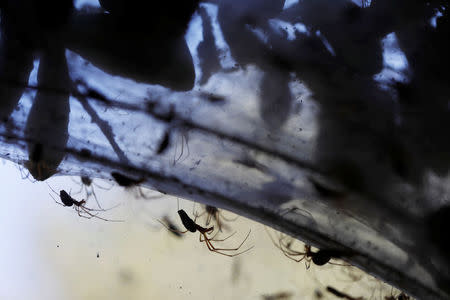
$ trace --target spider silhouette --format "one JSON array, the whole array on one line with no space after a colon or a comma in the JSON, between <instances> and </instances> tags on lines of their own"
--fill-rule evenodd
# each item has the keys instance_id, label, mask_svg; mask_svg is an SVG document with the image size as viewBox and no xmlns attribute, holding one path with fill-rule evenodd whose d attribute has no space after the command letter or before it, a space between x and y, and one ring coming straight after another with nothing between
<instances>
[{"instance_id":1,"label":"spider silhouette","mask_svg":"<svg viewBox=\"0 0 450 300\"><path fill-rule=\"evenodd\" d=\"M231 254L226 253L224 252L231 251L238 251L242 246L248 238L252 230L250 230L244 240L237 247L233 248L218 248L214 246L213 242L221 242L226 240L233 236L235 232L227 237L222 239L215 239L216 234L210 238L209 235L211 235L214 230L214 227L205 228L199 225L193 220L191 219L185 211L181 209L178 212L183 225L186 229L185 231L180 231L173 229L169 228L166 224L158 220L160 223L170 231L175 232L180 234L184 234L189 231L193 233L199 231L199 241L205 243L209 251L230 257L233 257L247 252L253 248L253 246L243 251Z\"/></svg>"},{"instance_id":2,"label":"spider silhouette","mask_svg":"<svg viewBox=\"0 0 450 300\"><path fill-rule=\"evenodd\" d=\"M108 219L98 216L98 212L104 212L111 209L115 208L117 206L107 209L97 209L89 208L85 206L86 202L84 199L79 201L70 196L71 195L64 190L60 190L59 194L47 183L52 192L59 196L61 202L59 202L50 194L49 194L56 203L60 205L69 207L73 207L77 213L80 217L88 219L95 218L106 221L115 222L124 222L121 220L112 220Z\"/></svg>"},{"instance_id":3,"label":"spider silhouette","mask_svg":"<svg viewBox=\"0 0 450 300\"><path fill-rule=\"evenodd\" d=\"M279 241L275 241L271 234L270 234L266 227L266 231L275 247L281 250L284 255L295 262L305 261L306 270L310 268L311 262L318 266L322 266L328 263L335 265L346 266L351 266L349 265L344 265L330 262L331 259L341 258L345 256L349 256L351 254L335 249L321 249L317 251L313 251L311 246L306 244L304 246L304 250L302 251L292 249L292 245L293 239L288 237L289 236L284 236L280 233L278 240ZM285 240L289 238L288 242Z\"/></svg>"}]
</instances>

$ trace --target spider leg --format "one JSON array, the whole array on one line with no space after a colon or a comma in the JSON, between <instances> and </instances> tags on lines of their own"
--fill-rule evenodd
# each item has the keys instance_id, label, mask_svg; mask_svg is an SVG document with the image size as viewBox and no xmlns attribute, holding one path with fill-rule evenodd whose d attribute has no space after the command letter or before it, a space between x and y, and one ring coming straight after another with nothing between
<instances>
[{"instance_id":1,"label":"spider leg","mask_svg":"<svg viewBox=\"0 0 450 300\"><path fill-rule=\"evenodd\" d=\"M206 213L206 210L199 214L195 211L195 204L194 202L193 210L194 220L192 221L197 222L195 221ZM209 235L212 231L213 230L208 230L207 232Z\"/></svg>"},{"instance_id":2,"label":"spider leg","mask_svg":"<svg viewBox=\"0 0 450 300\"><path fill-rule=\"evenodd\" d=\"M294 251L290 249L286 249L286 244L285 246L282 242L283 239L281 235L278 241L278 243L274 240L272 236L268 231L266 227L265 228L266 232L271 240L275 247L281 250L284 255L288 258L296 262L300 262L306 257L305 254L305 253L298 252L294 252ZM296 259L292 256L299 256L302 255L302 258L298 259Z\"/></svg>"},{"instance_id":3,"label":"spider leg","mask_svg":"<svg viewBox=\"0 0 450 300\"><path fill-rule=\"evenodd\" d=\"M207 211L203 211L203 212L199 214L195 213L193 215L195 216L195 220L194 221L198 218L202 217L206 212ZM207 223L206 225L208 225Z\"/></svg>"},{"instance_id":4,"label":"spider leg","mask_svg":"<svg viewBox=\"0 0 450 300\"><path fill-rule=\"evenodd\" d=\"M103 186L95 182L93 182L92 185L94 185L98 188L102 189L103 190L110 190L114 185L114 184L110 182L110 186L108 187Z\"/></svg>"},{"instance_id":5,"label":"spider leg","mask_svg":"<svg viewBox=\"0 0 450 300\"><path fill-rule=\"evenodd\" d=\"M251 230L250 229L247 235L243 241L242 241L238 247L234 248L217 248L213 246L210 239L207 239L207 243L209 243L211 247L215 250L226 251L235 251L239 250L244 243L248 238L251 232ZM221 240L217 240L215 241L219 241Z\"/></svg>"},{"instance_id":6,"label":"spider leg","mask_svg":"<svg viewBox=\"0 0 450 300\"><path fill-rule=\"evenodd\" d=\"M54 194L55 192L55 195L59 196L59 194L47 183L49 182L46 182L47 186L51 189L51 192L52 190Z\"/></svg>"},{"instance_id":7,"label":"spider leg","mask_svg":"<svg viewBox=\"0 0 450 300\"><path fill-rule=\"evenodd\" d=\"M194 222L196 222L197 218L199 218L205 214L206 212L206 210L202 212L199 215L195 208L196 206L196 202L194 202L192 210L192 214L194 217Z\"/></svg>"},{"instance_id":8,"label":"spider leg","mask_svg":"<svg viewBox=\"0 0 450 300\"><path fill-rule=\"evenodd\" d=\"M80 209L80 206L76 206L74 207L78 214L78 216L83 218L90 219L96 215L94 215L88 212L84 211L87 215L83 215Z\"/></svg>"},{"instance_id":9,"label":"spider leg","mask_svg":"<svg viewBox=\"0 0 450 300\"><path fill-rule=\"evenodd\" d=\"M278 241L277 243L269 232L266 226L264 226L264 228L267 234L275 247L279 249L286 255L283 248L281 244L281 235Z\"/></svg>"},{"instance_id":10,"label":"spider leg","mask_svg":"<svg viewBox=\"0 0 450 300\"><path fill-rule=\"evenodd\" d=\"M306 256L304 255L303 254L302 258L298 259L293 258L292 255L290 255L286 253L283 251L283 254L290 259L298 263L299 262L300 262L304 259L305 259Z\"/></svg>"},{"instance_id":11,"label":"spider leg","mask_svg":"<svg viewBox=\"0 0 450 300\"><path fill-rule=\"evenodd\" d=\"M285 250L287 249L280 248L284 255L290 259L298 263L299 262L300 262L306 258L306 254L304 253L298 252L294 253L290 253ZM302 256L301 258L297 259L294 258L294 256Z\"/></svg>"},{"instance_id":12,"label":"spider leg","mask_svg":"<svg viewBox=\"0 0 450 300\"><path fill-rule=\"evenodd\" d=\"M174 154L173 161L172 165L174 166L177 163L183 152L183 148L182 148L180 156L177 158L176 159L176 155L178 147L178 143L176 140L175 145Z\"/></svg>"},{"instance_id":13,"label":"spider leg","mask_svg":"<svg viewBox=\"0 0 450 300\"><path fill-rule=\"evenodd\" d=\"M19 169L21 175L21 179L23 180L25 179L29 179L30 175L31 175L29 171L25 171L23 170L27 168L25 168L20 165L18 165L18 169Z\"/></svg>"},{"instance_id":14,"label":"spider leg","mask_svg":"<svg viewBox=\"0 0 450 300\"><path fill-rule=\"evenodd\" d=\"M210 223L212 219L213 214L210 213L209 212L206 220L206 223L204 223L208 226ZM206 211L206 209L204 213L208 212Z\"/></svg>"},{"instance_id":15,"label":"spider leg","mask_svg":"<svg viewBox=\"0 0 450 300\"><path fill-rule=\"evenodd\" d=\"M216 233L213 237L209 239L211 241L220 242L224 241L233 236L236 234L236 231L234 232L230 235L225 238L221 239L215 239L215 237L219 232Z\"/></svg>"},{"instance_id":16,"label":"spider leg","mask_svg":"<svg viewBox=\"0 0 450 300\"><path fill-rule=\"evenodd\" d=\"M216 253L230 257L233 257L244 253L247 252L253 248L255 246L252 246L247 249L243 251L237 253L231 254L224 253L220 251L219 252L216 248L216 250L212 250L212 252Z\"/></svg>"},{"instance_id":17,"label":"spider leg","mask_svg":"<svg viewBox=\"0 0 450 300\"><path fill-rule=\"evenodd\" d=\"M305 260L305 264L307 271L310 267L311 263L311 258L308 259L307 257Z\"/></svg>"},{"instance_id":18,"label":"spider leg","mask_svg":"<svg viewBox=\"0 0 450 300\"><path fill-rule=\"evenodd\" d=\"M221 213L221 218L228 222L232 222L237 220L239 217L240 216L237 216L233 218L229 218L225 217L223 213Z\"/></svg>"},{"instance_id":19,"label":"spider leg","mask_svg":"<svg viewBox=\"0 0 450 300\"><path fill-rule=\"evenodd\" d=\"M73 182L79 186L80 186L80 189L75 193L73 194L76 195L77 195L81 193L84 187L83 183L81 182L76 181L72 176L71 179Z\"/></svg>"},{"instance_id":20,"label":"spider leg","mask_svg":"<svg viewBox=\"0 0 450 300\"><path fill-rule=\"evenodd\" d=\"M73 182L78 185L82 185L82 182L80 181L74 180L76 179L72 176L70 176L70 177L72 181Z\"/></svg>"},{"instance_id":21,"label":"spider leg","mask_svg":"<svg viewBox=\"0 0 450 300\"><path fill-rule=\"evenodd\" d=\"M209 230L202 233L206 236L206 234L210 235L213 231L213 230ZM211 238L208 238L208 240L214 240L215 236L220 232L216 232ZM201 239L202 234L201 236L200 234L200 242L201 242L205 241ZM211 229L211 228L213 229L213 227L209 228Z\"/></svg>"},{"instance_id":22,"label":"spider leg","mask_svg":"<svg viewBox=\"0 0 450 300\"><path fill-rule=\"evenodd\" d=\"M101 208L102 209L98 209L90 208L83 206L83 208L89 211L99 212L103 212L111 210L121 205L122 204L117 204L109 208L105 209Z\"/></svg>"},{"instance_id":23,"label":"spider leg","mask_svg":"<svg viewBox=\"0 0 450 300\"><path fill-rule=\"evenodd\" d=\"M281 249L286 256L288 256L294 260L298 262L302 261L306 256L306 253L303 252L289 251L283 248L284 249ZM295 259L296 256L302 256L302 258L300 259Z\"/></svg>"},{"instance_id":24,"label":"spider leg","mask_svg":"<svg viewBox=\"0 0 450 300\"><path fill-rule=\"evenodd\" d=\"M306 253L307 252L302 252L291 249L288 245L284 244L282 240L280 240L279 243L282 248L283 248L286 253L288 253L293 256L300 255L305 255Z\"/></svg>"},{"instance_id":25,"label":"spider leg","mask_svg":"<svg viewBox=\"0 0 450 300\"><path fill-rule=\"evenodd\" d=\"M187 159L190 155L190 152L188 140L189 140L188 138L187 131L185 135L184 133L182 137L182 141L183 143L183 138L186 144L187 153L186 157Z\"/></svg>"},{"instance_id":26,"label":"spider leg","mask_svg":"<svg viewBox=\"0 0 450 300\"><path fill-rule=\"evenodd\" d=\"M123 222L123 220L114 220L108 219L98 216L98 214L93 214L89 211L92 210L83 206L78 207L85 213L89 215L91 219L93 217L104 221L117 222Z\"/></svg>"},{"instance_id":27,"label":"spider leg","mask_svg":"<svg viewBox=\"0 0 450 300\"><path fill-rule=\"evenodd\" d=\"M174 162L173 165L174 165L179 161L182 156L184 152L184 141L182 136L181 147L181 151L179 156L177 156L179 157L175 159L175 155L174 158ZM178 147L177 148L178 143L177 142L175 150L175 154L176 154L176 151Z\"/></svg>"},{"instance_id":28,"label":"spider leg","mask_svg":"<svg viewBox=\"0 0 450 300\"><path fill-rule=\"evenodd\" d=\"M177 159L177 163L179 161L184 153L184 137L182 134L181 141L181 151L180 155Z\"/></svg>"},{"instance_id":29,"label":"spider leg","mask_svg":"<svg viewBox=\"0 0 450 300\"><path fill-rule=\"evenodd\" d=\"M225 256L232 257L242 254L252 249L255 246L252 246L249 248L243 251L237 253L231 254L226 253L222 252L223 251L230 250L230 251L234 249L223 249L215 248L211 242L205 235L201 233L205 238L205 243L210 251L213 252L220 254ZM242 244L241 245L235 250L239 249ZM220 251L221 249L222 251Z\"/></svg>"},{"instance_id":30,"label":"spider leg","mask_svg":"<svg viewBox=\"0 0 450 300\"><path fill-rule=\"evenodd\" d=\"M175 159L176 154L178 146L178 143L175 144L175 148L174 159L173 165L175 165L180 160L184 153L184 143L186 143L187 153L186 159L190 154L189 144L188 146L188 139L185 134L182 134L181 137L181 151L179 156Z\"/></svg>"},{"instance_id":31,"label":"spider leg","mask_svg":"<svg viewBox=\"0 0 450 300\"><path fill-rule=\"evenodd\" d=\"M91 193L93 196L99 209L104 210L101 206L95 193L94 189L91 186ZM86 190L87 192L87 188L86 186ZM88 194L87 197L85 198L88 198Z\"/></svg>"},{"instance_id":32,"label":"spider leg","mask_svg":"<svg viewBox=\"0 0 450 300\"><path fill-rule=\"evenodd\" d=\"M163 196L162 194L151 196L153 195L147 195L143 192L141 187L136 187L138 188L139 196L142 197L142 198L147 200L158 199L162 198Z\"/></svg>"},{"instance_id":33,"label":"spider leg","mask_svg":"<svg viewBox=\"0 0 450 300\"><path fill-rule=\"evenodd\" d=\"M220 213L218 210L214 217L215 219L220 232L224 232L222 230L222 228L229 228L228 226L224 225L220 219L221 218L223 218L223 215L222 217Z\"/></svg>"},{"instance_id":34,"label":"spider leg","mask_svg":"<svg viewBox=\"0 0 450 300\"><path fill-rule=\"evenodd\" d=\"M62 206L67 206L59 202L49 193L49 194L56 203Z\"/></svg>"},{"instance_id":35,"label":"spider leg","mask_svg":"<svg viewBox=\"0 0 450 300\"><path fill-rule=\"evenodd\" d=\"M339 266L343 266L352 267L352 265L347 263L343 264L336 263L332 262L328 262L328 264Z\"/></svg>"}]
</instances>

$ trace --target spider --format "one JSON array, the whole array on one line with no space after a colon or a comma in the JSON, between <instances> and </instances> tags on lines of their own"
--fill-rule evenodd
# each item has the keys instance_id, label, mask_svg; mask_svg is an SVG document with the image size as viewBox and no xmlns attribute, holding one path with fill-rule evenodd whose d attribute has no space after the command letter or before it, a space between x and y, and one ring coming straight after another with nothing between
<instances>
[{"instance_id":1,"label":"spider","mask_svg":"<svg viewBox=\"0 0 450 300\"><path fill-rule=\"evenodd\" d=\"M196 223L194 219L193 221L183 209L177 210L183 225L187 229L184 231L180 231L172 229L162 222L158 220L161 224L169 230L169 231L176 232L183 234L189 231L193 233L197 231L200 233L199 238L199 242L205 242L208 249L212 252L220 254L225 256L232 257L242 254L252 249L253 246L247 249L240 252L231 254L225 253L227 251L238 251L244 243L248 238L251 232L250 229L244 240L240 243L238 247L232 248L216 248L212 242L221 242L226 240L235 234L234 233L223 239L215 239L215 235L211 238L207 237L214 231L214 226L208 228L204 228Z\"/></svg>"},{"instance_id":2,"label":"spider","mask_svg":"<svg viewBox=\"0 0 450 300\"><path fill-rule=\"evenodd\" d=\"M61 203L56 200L51 194L49 194L56 203L63 206L69 206L67 207L73 206L76 211L80 217L88 219L97 218L106 221L119 222L123 222L120 220L111 220L103 218L98 216L98 212L108 211L104 209L95 209L89 208L85 206L86 200L79 201L73 198L64 190L60 190L59 196L61 201ZM51 186L47 184L54 193L58 195L54 189ZM109 210L115 207L108 209Z\"/></svg>"},{"instance_id":3,"label":"spider","mask_svg":"<svg viewBox=\"0 0 450 300\"><path fill-rule=\"evenodd\" d=\"M318 266L322 266L328 263L336 265L342 265L329 262L332 258L339 258L343 256L343 252L339 250L331 249L323 249L316 252L312 251L311 246L306 244L304 246L304 251L302 252L295 250L291 249L292 240L285 242L285 237L280 236L277 244L266 228L266 231L274 245L283 252L284 255L290 259L296 262L300 262L304 260L305 262L306 269L310 269L311 261Z\"/></svg>"}]
</instances>

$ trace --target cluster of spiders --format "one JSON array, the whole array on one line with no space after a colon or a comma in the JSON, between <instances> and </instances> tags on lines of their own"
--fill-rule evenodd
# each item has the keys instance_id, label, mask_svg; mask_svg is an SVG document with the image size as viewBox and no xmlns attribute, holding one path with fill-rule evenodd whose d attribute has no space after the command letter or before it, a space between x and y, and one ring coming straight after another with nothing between
<instances>
[{"instance_id":1,"label":"cluster of spiders","mask_svg":"<svg viewBox=\"0 0 450 300\"><path fill-rule=\"evenodd\" d=\"M233 236L235 232L224 238L220 239L216 238L217 234L224 229L223 221L233 221L237 218L227 218L218 208L211 206L206 206L204 211L198 214L194 212L195 220L191 219L183 209L177 211L182 223L186 230L182 231L167 218L164 218L164 222L157 220L162 224L170 231L179 236L188 232L199 232L199 241L205 244L210 251L216 253L229 257L233 257L244 253L252 249L253 246L239 252L239 250L248 238L251 232L250 229L243 241L236 248L222 248L215 246L215 242L222 242ZM52 192L59 197L60 201L58 201L50 194L57 204L69 207L73 207L80 217L89 219L94 218L106 221L123 222L120 220L112 220L101 217L99 214L113 208L103 209L98 200L94 190L94 186L103 189L108 189L112 187L104 187L93 182L92 179L86 176L81 176L80 190L76 194L80 193L84 190L87 199L92 195L97 203L98 208L91 208L86 206L87 200L76 200L68 193L64 190L60 190L59 194L49 185L48 185ZM111 175L119 185L128 188L136 186L143 180L136 180L125 176L114 171ZM205 227L196 223L197 218L203 217L206 213ZM215 226L208 226L214 221L217 226L217 232L212 236Z\"/></svg>"},{"instance_id":2,"label":"cluster of spiders","mask_svg":"<svg viewBox=\"0 0 450 300\"><path fill-rule=\"evenodd\" d=\"M235 235L236 231L224 238L218 239L217 235L227 229L227 227L224 222L236 221L237 217L233 218L228 217L217 207L206 205L201 213L196 212L194 204L193 214L194 218L193 220L182 208L177 211L185 230L180 230L178 226L171 222L168 217L164 217L162 221L158 220L162 225L175 235L179 237L188 232L199 233L199 242L204 243L209 251L228 257L234 257L250 251L254 246L250 246L244 250L240 250L250 236L251 230L249 230L247 234L237 247L231 248L218 247L217 243L225 241ZM306 269L310 268L311 262L318 266L322 266L328 263L336 265L349 266L330 262L330 260L348 257L352 254L336 249L321 249L316 251L312 249L311 245L305 244L303 250L299 250L293 249L293 238L280 233L277 239L267 232L272 242L286 257L296 262L304 262ZM77 200L64 190L62 190L58 193L48 184L53 193L59 196L60 203L50 194L56 203L64 206L73 207L80 217L89 219L96 218L106 221L119 222L123 222L120 220L112 220L101 217L99 213L110 210L102 208L95 194L94 186L104 189L111 188L99 185L95 183L89 177L81 176L81 189L76 193L80 193L84 190L87 199L92 195L96 200L98 208L92 208L86 207L86 200ZM117 173L113 177L119 185L129 187L138 185L139 181L125 177ZM332 287L329 286L325 289L330 293L339 298L350 300L363 300L363 297L354 297L344 293ZM407 300L411 298L403 292L395 296L385 296L385 300ZM196 219L204 219L204 226L200 225Z\"/></svg>"}]
</instances>

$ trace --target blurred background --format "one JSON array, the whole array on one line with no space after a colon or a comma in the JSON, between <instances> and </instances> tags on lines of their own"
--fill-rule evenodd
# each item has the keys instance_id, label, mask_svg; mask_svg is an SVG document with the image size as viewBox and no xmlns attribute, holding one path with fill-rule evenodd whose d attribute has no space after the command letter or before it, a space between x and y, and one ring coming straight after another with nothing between
<instances>
[{"instance_id":1,"label":"blurred background","mask_svg":"<svg viewBox=\"0 0 450 300\"><path fill-rule=\"evenodd\" d=\"M199 242L198 233L187 233L178 237L163 227L157 220L162 220L166 217L179 228L183 229L177 213L178 206L192 216L194 209L200 214L205 209L201 205L167 196L157 197L157 192L142 189L143 194L156 199L143 199L138 188L126 190L106 181L94 180L88 192L93 188L100 204L104 208L115 207L98 215L111 221L80 218L73 208L60 206L51 198L60 199L51 191L67 190L76 200L86 199L86 191L79 178L65 177L55 177L43 182L34 182L29 178L22 179L23 173L11 162L3 161L0 174L2 183L3 207L0 212L0 228L2 240L0 247L0 299L239 299L339 299L325 290L329 285L356 298L384 300L385 296L398 295L397 291L353 267L328 264L320 267L312 264L308 271L303 262L297 263L287 258L270 240L268 232L276 239L276 233L260 224L241 217L229 222L223 220L223 238L236 230L236 234L223 243L214 243L227 248L236 247L251 229L251 234L241 249L255 246L250 251L232 258L210 252L204 243ZM90 195L85 207L98 208L94 197ZM296 240L291 248L303 251L303 245ZM232 213L220 211L222 215L231 220L235 217ZM205 226L206 214L196 221Z\"/></svg>"}]
</instances>

